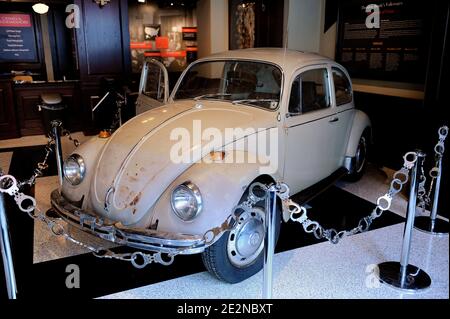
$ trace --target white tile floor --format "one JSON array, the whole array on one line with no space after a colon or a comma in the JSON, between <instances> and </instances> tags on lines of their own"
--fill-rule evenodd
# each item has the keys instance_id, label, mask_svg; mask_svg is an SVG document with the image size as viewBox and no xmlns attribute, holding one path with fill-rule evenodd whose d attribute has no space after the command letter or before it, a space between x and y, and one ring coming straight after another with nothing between
<instances>
[{"instance_id":1,"label":"white tile floor","mask_svg":"<svg viewBox=\"0 0 450 319\"><path fill-rule=\"evenodd\" d=\"M373 274L373 265L386 261L398 261L400 252L403 223L346 238L338 246L326 242L276 254L274 260L273 298L325 299L330 298L358 299L399 298L417 298L421 299L436 298L449 298L449 278L448 237L434 237L415 231L411 256L411 263L424 269L432 278L432 286L426 291L415 294L407 294L378 283ZM242 299L262 297L262 272L238 284L230 285L215 279L206 272L200 273L110 295L102 298L125 298L130 299L139 298L203 298L207 299L226 298Z\"/></svg>"},{"instance_id":2,"label":"white tile floor","mask_svg":"<svg viewBox=\"0 0 450 319\"><path fill-rule=\"evenodd\" d=\"M373 265L386 261L398 261L401 248L401 239L404 224L398 224L347 238L337 245L322 243L277 254L274 259L274 298L419 298L423 299L434 298L449 298L449 237L434 237L414 230L411 257L411 263L424 269L432 278L432 287L425 291L415 294L405 294L384 285L379 285L371 270ZM217 280L206 272L196 274L175 279L102 297L104 298L261 298L262 280L262 272L234 286ZM35 242L34 261L39 262L88 252L76 245L50 235L42 223L35 223ZM375 202L378 196L385 193L393 171L388 169L378 169L371 166L366 175L357 183L352 184L340 182L338 186L367 200ZM49 192L58 186L57 177L38 178L36 189L37 203L44 212L49 206ZM37 137L12 140L13 145L0 140L0 148L27 146L45 144L46 139ZM405 194L401 193L393 202L391 210L401 216L405 216L407 200ZM0 153L0 166L7 172L12 153ZM65 153L70 151L71 145L65 140ZM345 203L337 203L338 209L345 209ZM89 235L84 240L94 240ZM76 138L85 139L80 133Z\"/></svg>"}]
</instances>

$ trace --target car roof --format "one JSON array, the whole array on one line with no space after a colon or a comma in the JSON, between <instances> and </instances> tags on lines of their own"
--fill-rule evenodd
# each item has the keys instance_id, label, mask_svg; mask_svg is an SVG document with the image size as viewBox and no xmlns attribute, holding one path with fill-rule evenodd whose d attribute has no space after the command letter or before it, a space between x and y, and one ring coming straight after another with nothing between
<instances>
[{"instance_id":1,"label":"car roof","mask_svg":"<svg viewBox=\"0 0 450 319\"><path fill-rule=\"evenodd\" d=\"M249 49L232 50L214 54L199 60L229 59L247 59L272 63L281 67L284 71L288 71L312 64L325 63L335 63L333 60L315 53L306 52L288 49L278 48L253 48Z\"/></svg>"}]
</instances>

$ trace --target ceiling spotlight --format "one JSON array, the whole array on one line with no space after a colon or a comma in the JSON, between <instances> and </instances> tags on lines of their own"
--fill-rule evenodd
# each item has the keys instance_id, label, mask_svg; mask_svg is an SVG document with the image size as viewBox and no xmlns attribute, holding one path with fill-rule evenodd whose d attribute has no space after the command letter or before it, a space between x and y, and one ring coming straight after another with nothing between
<instances>
[{"instance_id":1,"label":"ceiling spotlight","mask_svg":"<svg viewBox=\"0 0 450 319\"><path fill-rule=\"evenodd\" d=\"M35 12L39 14L44 14L48 12L49 6L43 3L37 3L32 6L32 7Z\"/></svg>"},{"instance_id":2,"label":"ceiling spotlight","mask_svg":"<svg viewBox=\"0 0 450 319\"><path fill-rule=\"evenodd\" d=\"M138 0L138 2L143 3L147 2L145 1L147 0Z\"/></svg>"}]
</instances>

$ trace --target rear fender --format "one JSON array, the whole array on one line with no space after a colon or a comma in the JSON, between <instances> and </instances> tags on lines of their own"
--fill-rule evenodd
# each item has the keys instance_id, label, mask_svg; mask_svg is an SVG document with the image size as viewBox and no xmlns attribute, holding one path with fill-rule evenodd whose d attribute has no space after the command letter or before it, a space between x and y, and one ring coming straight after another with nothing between
<instances>
[{"instance_id":1,"label":"rear fender","mask_svg":"<svg viewBox=\"0 0 450 319\"><path fill-rule=\"evenodd\" d=\"M349 138L346 151L346 156L351 158L355 156L358 146L360 138L366 129L371 129L371 123L369 117L363 112L359 110L356 110L353 120L352 127ZM372 139L371 135L369 138Z\"/></svg>"}]
</instances>

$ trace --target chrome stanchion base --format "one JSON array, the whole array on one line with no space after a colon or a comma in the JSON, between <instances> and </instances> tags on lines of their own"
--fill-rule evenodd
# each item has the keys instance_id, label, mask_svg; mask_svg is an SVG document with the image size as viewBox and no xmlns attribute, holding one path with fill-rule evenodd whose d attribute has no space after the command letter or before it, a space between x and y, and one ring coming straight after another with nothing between
<instances>
[{"instance_id":1,"label":"chrome stanchion base","mask_svg":"<svg viewBox=\"0 0 450 319\"><path fill-rule=\"evenodd\" d=\"M406 292L414 293L427 288L431 286L431 279L429 275L421 269L413 265L408 265L406 272L407 272L406 277L403 284L401 278L401 264L398 262L385 262L378 265L379 269L379 273L378 276L381 282Z\"/></svg>"},{"instance_id":2,"label":"chrome stanchion base","mask_svg":"<svg viewBox=\"0 0 450 319\"><path fill-rule=\"evenodd\" d=\"M433 221L430 217L426 216L419 216L421 217L416 217L414 225L414 227L418 230L426 233L435 235L440 236L445 236L449 234L449 222L446 221L441 219L437 218Z\"/></svg>"}]
</instances>

